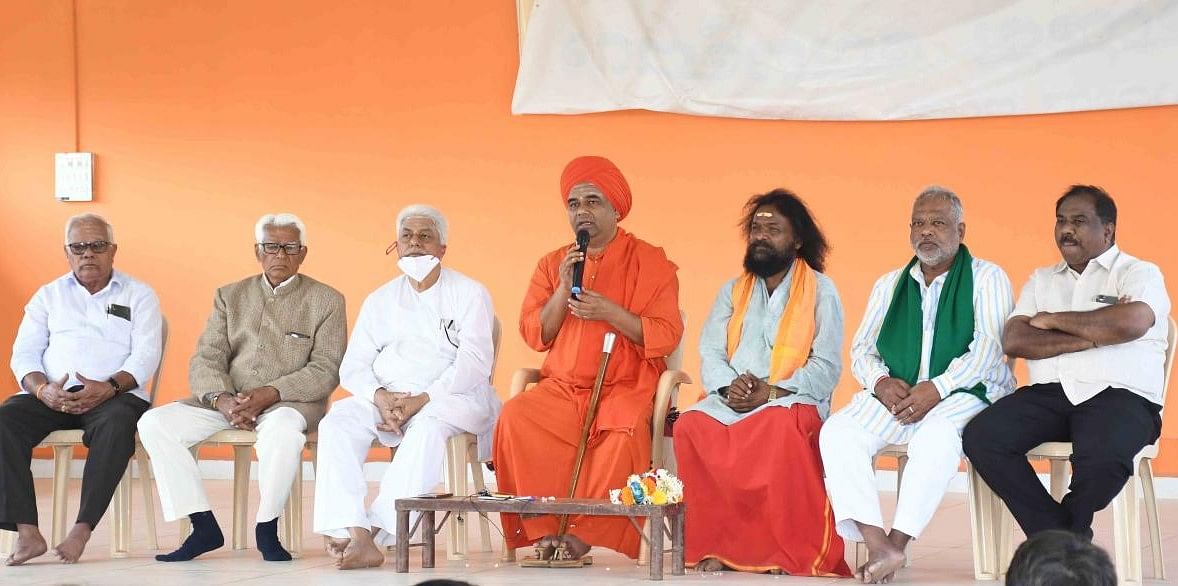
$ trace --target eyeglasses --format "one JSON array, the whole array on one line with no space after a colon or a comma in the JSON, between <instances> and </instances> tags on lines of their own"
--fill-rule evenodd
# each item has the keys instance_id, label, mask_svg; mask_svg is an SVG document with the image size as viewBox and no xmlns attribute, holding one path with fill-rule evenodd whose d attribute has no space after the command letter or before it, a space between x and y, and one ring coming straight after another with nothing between
<instances>
[{"instance_id":1,"label":"eyeglasses","mask_svg":"<svg viewBox=\"0 0 1178 586\"><path fill-rule=\"evenodd\" d=\"M71 243L65 245L72 254L79 256L83 255L88 249L97 254L105 253L110 247L112 243L104 240L98 240L100 241Z\"/></svg>"},{"instance_id":2,"label":"eyeglasses","mask_svg":"<svg viewBox=\"0 0 1178 586\"><path fill-rule=\"evenodd\" d=\"M299 254L304 247L299 243L289 243L283 244L271 242L264 242L257 245L262 249L264 253L271 255L275 255L281 250L285 252L287 256L293 256Z\"/></svg>"}]
</instances>

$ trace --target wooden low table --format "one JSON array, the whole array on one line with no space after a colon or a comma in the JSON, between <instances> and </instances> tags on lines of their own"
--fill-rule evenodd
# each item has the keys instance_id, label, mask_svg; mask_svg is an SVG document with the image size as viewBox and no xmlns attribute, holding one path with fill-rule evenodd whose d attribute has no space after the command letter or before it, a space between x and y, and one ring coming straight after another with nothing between
<instances>
[{"instance_id":1,"label":"wooden low table","mask_svg":"<svg viewBox=\"0 0 1178 586\"><path fill-rule=\"evenodd\" d=\"M560 514L628 517L638 532L643 534L636 517L648 517L652 525L650 540L650 580L663 580L664 519L670 520L671 572L675 575L684 575L684 521L685 503L663 505L616 505L604 499L560 499L544 502L537 500L481 500L476 497L449 497L445 498L402 498L395 501L397 519L396 571L400 573L409 572L409 537L412 532L409 523L409 514L414 511L420 511L427 528L422 531L422 565L425 569L434 567L435 512L455 513L460 512L489 513L512 513L526 515Z\"/></svg>"}]
</instances>

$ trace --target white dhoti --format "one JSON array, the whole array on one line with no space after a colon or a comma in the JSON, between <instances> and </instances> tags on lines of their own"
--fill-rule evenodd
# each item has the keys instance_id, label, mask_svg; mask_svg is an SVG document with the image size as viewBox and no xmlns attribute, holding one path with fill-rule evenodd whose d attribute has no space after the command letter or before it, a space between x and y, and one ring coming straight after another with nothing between
<instances>
[{"instance_id":1,"label":"white dhoti","mask_svg":"<svg viewBox=\"0 0 1178 586\"><path fill-rule=\"evenodd\" d=\"M313 529L317 533L335 538L347 538L350 527L373 528L375 542L383 547L396 543L396 514L394 506L395 499L415 496L432 491L443 478L444 459L449 438L465 430L440 418L450 397L428 403L405 424L403 435L377 430L376 426L381 420L377 407L367 400L353 397L335 402L319 426ZM395 456L383 474L377 495L366 511L365 503L368 492L363 466L373 440L385 446L397 448Z\"/></svg>"},{"instance_id":2,"label":"white dhoti","mask_svg":"<svg viewBox=\"0 0 1178 586\"><path fill-rule=\"evenodd\" d=\"M218 431L234 429L220 412L176 402L149 411L137 422L140 440L151 459L165 520L173 521L192 513L211 510L198 467L189 449ZM256 522L267 522L281 516L305 448L306 421L302 414L290 407L281 407L259 415L256 428L257 439L254 447L258 463L258 482L260 497Z\"/></svg>"},{"instance_id":3,"label":"white dhoti","mask_svg":"<svg viewBox=\"0 0 1178 586\"><path fill-rule=\"evenodd\" d=\"M864 541L856 523L884 528L873 464L874 456L888 444L908 444L908 459L899 493L892 528L916 539L931 519L958 468L962 456L961 433L966 423L986 406L979 399L967 393L954 393L933 407L920 422L904 426L870 393L863 391L854 397L851 404L830 417L824 424L820 436L820 445L829 496L839 535L847 540Z\"/></svg>"}]
</instances>

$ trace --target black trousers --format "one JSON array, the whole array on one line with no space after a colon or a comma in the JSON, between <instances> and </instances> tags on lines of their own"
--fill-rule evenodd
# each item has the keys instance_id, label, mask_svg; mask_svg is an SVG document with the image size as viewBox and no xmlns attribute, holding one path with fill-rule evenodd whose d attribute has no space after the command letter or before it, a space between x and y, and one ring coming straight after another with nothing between
<instances>
[{"instance_id":1,"label":"black trousers","mask_svg":"<svg viewBox=\"0 0 1178 586\"><path fill-rule=\"evenodd\" d=\"M95 527L104 514L134 452L137 420L151 405L134 395L123 393L80 415L65 414L52 410L31 394L16 394L0 405L0 529L15 531L17 524L39 524L33 478L30 468L33 448L53 431L68 429L84 429L83 442L89 449L84 469L77 522Z\"/></svg>"},{"instance_id":2,"label":"black trousers","mask_svg":"<svg viewBox=\"0 0 1178 586\"><path fill-rule=\"evenodd\" d=\"M963 434L963 450L983 479L1005 503L1027 536L1049 529L1069 530L1090 537L1094 513L1107 507L1133 473L1133 457L1144 447L1151 444L1159 437L1161 426L1160 407L1125 389L1110 387L1080 405L1071 405L1059 383L1025 386L979 413L965 428ZM1042 442L1069 441L1073 444L1071 490L1058 504L1039 481L1025 454Z\"/></svg>"}]
</instances>

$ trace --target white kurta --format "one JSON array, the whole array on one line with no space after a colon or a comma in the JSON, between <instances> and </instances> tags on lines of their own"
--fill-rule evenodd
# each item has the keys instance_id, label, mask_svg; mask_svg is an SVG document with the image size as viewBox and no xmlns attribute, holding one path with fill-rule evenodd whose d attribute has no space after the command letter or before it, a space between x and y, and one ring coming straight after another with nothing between
<instances>
[{"instance_id":1,"label":"white kurta","mask_svg":"<svg viewBox=\"0 0 1178 586\"><path fill-rule=\"evenodd\" d=\"M446 439L460 432L478 434L481 458L489 452L492 432L501 404L489 382L494 356L492 333L494 315L490 295L483 285L457 272L443 267L438 282L423 292L415 291L406 276L397 277L371 294L363 304L341 366L341 385L354 396L334 404L320 425L315 498L314 531L334 537L346 537L348 527L378 528L377 543L391 545L395 538L394 500L427 492L441 480ZM428 393L431 401L405 425L403 436L375 429L381 418L372 400L378 388L395 392ZM380 494L366 513L364 503L368 491L363 472L363 464L372 440L399 450L381 480Z\"/></svg>"}]
</instances>

